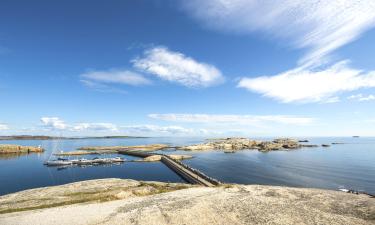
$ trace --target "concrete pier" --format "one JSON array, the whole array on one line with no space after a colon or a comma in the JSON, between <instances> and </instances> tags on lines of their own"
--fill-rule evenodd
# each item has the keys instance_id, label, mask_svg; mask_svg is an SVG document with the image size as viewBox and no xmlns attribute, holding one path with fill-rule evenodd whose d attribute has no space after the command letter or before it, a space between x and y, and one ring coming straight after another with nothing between
<instances>
[{"instance_id":1,"label":"concrete pier","mask_svg":"<svg viewBox=\"0 0 375 225\"><path fill-rule=\"evenodd\" d=\"M143 158L155 155L161 155L161 161L168 167L185 180L190 183L203 185L209 187L215 186L221 184L220 182L215 179L210 177L199 171L177 160L175 160L168 156L169 155L155 153L151 153L136 151L129 150L127 151L119 151L120 154L123 154L132 156L141 157Z\"/></svg>"}]
</instances>

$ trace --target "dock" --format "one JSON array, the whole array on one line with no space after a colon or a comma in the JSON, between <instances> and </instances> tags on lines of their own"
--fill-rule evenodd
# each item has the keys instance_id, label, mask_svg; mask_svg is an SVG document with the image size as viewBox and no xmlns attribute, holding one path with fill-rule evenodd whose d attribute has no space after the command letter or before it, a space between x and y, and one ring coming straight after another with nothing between
<instances>
[{"instance_id":1,"label":"dock","mask_svg":"<svg viewBox=\"0 0 375 225\"><path fill-rule=\"evenodd\" d=\"M206 175L200 171L193 168L185 164L180 161L172 159L172 158L165 154L153 153L143 152L139 151L128 150L124 151L119 151L120 154L128 155L132 156L141 157L143 158L155 155L160 155L161 157L161 162L163 163L169 168L186 181L192 184L197 184L205 186L210 187L216 186L221 184L219 181Z\"/></svg>"}]
</instances>

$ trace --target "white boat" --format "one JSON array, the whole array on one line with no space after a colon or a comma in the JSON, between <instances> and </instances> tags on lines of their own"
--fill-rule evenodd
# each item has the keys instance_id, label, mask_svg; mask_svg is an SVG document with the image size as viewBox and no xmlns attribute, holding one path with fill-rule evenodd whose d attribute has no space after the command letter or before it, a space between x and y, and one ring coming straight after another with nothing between
<instances>
[{"instance_id":1,"label":"white boat","mask_svg":"<svg viewBox=\"0 0 375 225\"><path fill-rule=\"evenodd\" d=\"M103 164L107 164L119 162L123 162L125 161L124 159L119 157L114 157L116 158L95 158L91 161L93 161L93 163Z\"/></svg>"},{"instance_id":2,"label":"white boat","mask_svg":"<svg viewBox=\"0 0 375 225\"><path fill-rule=\"evenodd\" d=\"M75 162L75 163L79 165L86 165L94 163L93 162L93 160L84 159L80 159Z\"/></svg>"},{"instance_id":3,"label":"white boat","mask_svg":"<svg viewBox=\"0 0 375 225\"><path fill-rule=\"evenodd\" d=\"M110 158L111 162L124 162L125 160L125 159L120 157L116 157L114 158Z\"/></svg>"},{"instance_id":4,"label":"white boat","mask_svg":"<svg viewBox=\"0 0 375 225\"><path fill-rule=\"evenodd\" d=\"M71 164L78 164L76 163L80 160L78 159L69 160L73 163Z\"/></svg>"},{"instance_id":5,"label":"white boat","mask_svg":"<svg viewBox=\"0 0 375 225\"><path fill-rule=\"evenodd\" d=\"M50 161L46 161L44 164L48 166L61 166L68 165L72 165L72 162L67 160L48 160Z\"/></svg>"}]
</instances>

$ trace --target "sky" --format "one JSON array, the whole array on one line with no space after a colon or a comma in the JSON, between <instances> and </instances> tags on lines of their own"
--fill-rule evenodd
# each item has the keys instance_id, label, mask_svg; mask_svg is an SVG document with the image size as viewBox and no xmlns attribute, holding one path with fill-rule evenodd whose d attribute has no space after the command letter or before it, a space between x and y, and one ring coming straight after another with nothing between
<instances>
[{"instance_id":1,"label":"sky","mask_svg":"<svg viewBox=\"0 0 375 225\"><path fill-rule=\"evenodd\" d=\"M375 136L375 12L375 0L335 0L329 1L307 0L270 0L266 2L259 0L117 0L99 1L69 0L61 1L39 0L2 0L0 4L0 135L53 135L76 136L126 135L145 136Z\"/></svg>"}]
</instances>

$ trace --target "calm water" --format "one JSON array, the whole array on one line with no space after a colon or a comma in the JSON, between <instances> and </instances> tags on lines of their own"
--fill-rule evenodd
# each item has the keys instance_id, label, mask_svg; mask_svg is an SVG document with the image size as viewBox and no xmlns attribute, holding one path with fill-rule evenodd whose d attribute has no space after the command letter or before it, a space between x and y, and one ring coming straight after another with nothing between
<instances>
[{"instance_id":1,"label":"calm water","mask_svg":"<svg viewBox=\"0 0 375 225\"><path fill-rule=\"evenodd\" d=\"M328 189L349 188L375 194L375 138L364 138L310 138L310 143L317 144L336 142L342 142L346 144L334 145L328 148L307 148L291 151L278 151L263 153L253 150L246 150L231 154L215 151L199 152L171 151L167 150L163 152L178 154L192 154L194 158L184 162L221 181L226 182L248 184L263 184L287 186L324 188ZM32 188L62 184L83 180L103 178L125 178L143 180L179 182L185 182L160 162L147 163L127 162L120 165L85 167L87 168L73 167L61 169L43 166L43 162L51 157L52 153L60 150L69 151L82 146L110 145L129 145L159 143L174 145L182 145L202 142L204 138L146 138L144 139L97 139L53 141L0 141L0 144L10 143L24 145L42 145L47 151L42 154L32 154L15 157L1 156L0 161L0 195ZM135 158L128 156L124 157L130 160Z\"/></svg>"}]
</instances>

